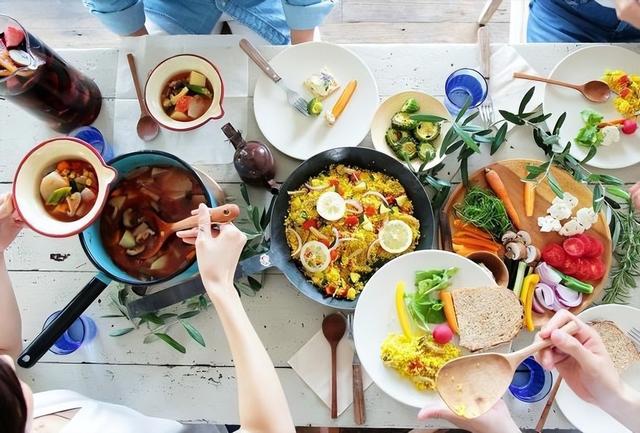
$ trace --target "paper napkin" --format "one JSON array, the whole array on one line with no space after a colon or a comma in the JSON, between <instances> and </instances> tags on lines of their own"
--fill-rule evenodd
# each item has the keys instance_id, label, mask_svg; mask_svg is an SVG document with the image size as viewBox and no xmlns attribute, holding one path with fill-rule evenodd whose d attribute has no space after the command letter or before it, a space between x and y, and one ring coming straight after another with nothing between
<instances>
[{"instance_id":1,"label":"paper napkin","mask_svg":"<svg viewBox=\"0 0 640 433\"><path fill-rule=\"evenodd\" d=\"M496 118L500 118L498 114L498 110L505 110L517 113L520 102L525 94L532 86L536 87L535 93L528 105L532 110L542 104L544 88L544 84L527 80L513 78L513 72L521 72L531 74L537 74L536 70L521 56L510 46L505 45L492 54L491 59L491 71L489 83L489 90L492 96L494 107L496 114Z\"/></svg>"},{"instance_id":2,"label":"paper napkin","mask_svg":"<svg viewBox=\"0 0 640 433\"><path fill-rule=\"evenodd\" d=\"M330 409L331 401L331 347L320 330L287 362L293 369L307 384ZM338 416L353 403L352 370L353 349L346 336L340 342L337 347L337 390ZM371 385L372 381L362 368L363 386L365 390Z\"/></svg>"}]
</instances>

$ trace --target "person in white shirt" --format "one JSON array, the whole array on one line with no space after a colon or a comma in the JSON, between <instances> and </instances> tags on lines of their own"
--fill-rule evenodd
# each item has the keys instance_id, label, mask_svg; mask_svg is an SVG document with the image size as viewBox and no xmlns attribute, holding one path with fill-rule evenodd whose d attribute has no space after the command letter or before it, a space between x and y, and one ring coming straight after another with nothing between
<instances>
[{"instance_id":1,"label":"person in white shirt","mask_svg":"<svg viewBox=\"0 0 640 433\"><path fill-rule=\"evenodd\" d=\"M22 343L20 314L5 262L4 253L23 226L14 212L11 194L0 195L0 432L5 433L184 433L203 429L183 425L175 421L147 417L129 408L95 401L69 391L50 391L33 395L28 385L19 380L15 372L14 360L21 351ZM212 230L206 205L201 205L197 212L200 217L199 227L178 234L184 241L195 244L201 278L220 319L235 362L239 403L240 433L296 433L285 396L271 360L249 320L233 285L234 270L247 238L232 224L219 225L217 230ZM214 395L199 397L210 398L215 405Z\"/></svg>"}]
</instances>

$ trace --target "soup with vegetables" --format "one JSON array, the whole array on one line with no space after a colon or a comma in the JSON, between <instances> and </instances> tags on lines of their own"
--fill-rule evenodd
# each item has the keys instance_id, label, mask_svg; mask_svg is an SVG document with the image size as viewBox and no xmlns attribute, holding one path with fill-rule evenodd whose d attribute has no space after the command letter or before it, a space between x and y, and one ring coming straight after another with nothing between
<instances>
[{"instance_id":1,"label":"soup with vegetables","mask_svg":"<svg viewBox=\"0 0 640 433\"><path fill-rule=\"evenodd\" d=\"M185 243L175 235L169 237L158 252L149 258L144 255L145 249L153 243L158 232L155 221L150 215L154 213L167 223L176 222L191 215L191 210L197 208L200 203L206 203L204 192L199 182L191 173L177 167L159 166L145 166L136 169L119 181L111 193L101 217L101 237L108 254L119 267L133 277L143 280L164 278L186 268L195 256L195 247Z\"/></svg>"},{"instance_id":2,"label":"soup with vegetables","mask_svg":"<svg viewBox=\"0 0 640 433\"><path fill-rule=\"evenodd\" d=\"M173 119L179 121L192 121L202 116L211 105L213 96L213 89L208 79L202 74L196 71L188 71L179 73L170 78L161 95L161 104L166 114Z\"/></svg>"},{"instance_id":3,"label":"soup with vegetables","mask_svg":"<svg viewBox=\"0 0 640 433\"><path fill-rule=\"evenodd\" d=\"M58 162L54 168L48 170L41 180L39 189L42 202L47 212L54 218L60 221L67 222L75 221L87 215L95 203L98 191L98 180L94 169L88 162L81 160L63 160Z\"/></svg>"}]
</instances>

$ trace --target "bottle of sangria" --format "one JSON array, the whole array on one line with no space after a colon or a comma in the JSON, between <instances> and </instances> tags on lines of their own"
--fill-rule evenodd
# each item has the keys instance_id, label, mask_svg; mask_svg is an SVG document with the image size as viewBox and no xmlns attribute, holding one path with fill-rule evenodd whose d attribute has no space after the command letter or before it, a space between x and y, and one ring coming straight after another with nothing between
<instances>
[{"instance_id":1,"label":"bottle of sangria","mask_svg":"<svg viewBox=\"0 0 640 433\"><path fill-rule=\"evenodd\" d=\"M95 83L66 62L55 52L34 35L28 32L13 18L0 14L0 96L20 106L44 121L54 130L65 133L83 125L91 124L100 112L102 100L100 91Z\"/></svg>"}]
</instances>

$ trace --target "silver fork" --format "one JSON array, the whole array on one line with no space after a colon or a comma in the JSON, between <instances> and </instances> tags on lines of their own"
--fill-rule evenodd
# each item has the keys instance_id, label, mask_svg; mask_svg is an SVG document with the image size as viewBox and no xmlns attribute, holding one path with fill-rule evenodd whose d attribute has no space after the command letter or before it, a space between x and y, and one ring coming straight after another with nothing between
<instances>
[{"instance_id":1,"label":"silver fork","mask_svg":"<svg viewBox=\"0 0 640 433\"><path fill-rule=\"evenodd\" d=\"M355 347L353 332L353 313L349 313L347 317L348 332L347 334L349 342L354 352L352 364L353 386L353 399L355 423L358 425L364 424L365 420L365 412L364 395L361 364Z\"/></svg>"},{"instance_id":2,"label":"silver fork","mask_svg":"<svg viewBox=\"0 0 640 433\"><path fill-rule=\"evenodd\" d=\"M302 96L288 87L286 85L282 79L268 62L252 44L247 39L241 39L239 44L241 48L258 67L284 91L286 91L288 103L303 115L310 116L307 110L308 102Z\"/></svg>"},{"instance_id":3,"label":"silver fork","mask_svg":"<svg viewBox=\"0 0 640 433\"><path fill-rule=\"evenodd\" d=\"M632 339L638 348L640 348L640 329L636 328L637 327L632 327L628 332L628 334Z\"/></svg>"},{"instance_id":4,"label":"silver fork","mask_svg":"<svg viewBox=\"0 0 640 433\"><path fill-rule=\"evenodd\" d=\"M481 66L481 72L485 78L487 83L487 96L479 108L480 116L485 128L489 128L493 124L494 118L494 108L490 90L489 91L490 69L490 58L491 54L489 34L487 28L485 26L478 28L477 37L480 50Z\"/></svg>"}]
</instances>

